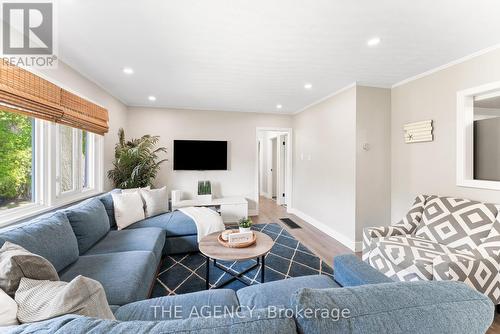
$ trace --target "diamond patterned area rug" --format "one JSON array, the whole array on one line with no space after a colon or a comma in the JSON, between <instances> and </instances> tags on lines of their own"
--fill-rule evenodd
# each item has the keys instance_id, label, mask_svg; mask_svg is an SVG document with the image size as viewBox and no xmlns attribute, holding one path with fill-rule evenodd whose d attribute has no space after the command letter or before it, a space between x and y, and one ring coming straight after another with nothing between
<instances>
[{"instance_id":1,"label":"diamond patterned area rug","mask_svg":"<svg viewBox=\"0 0 500 334\"><path fill-rule=\"evenodd\" d=\"M266 257L265 282L280 280L299 276L323 274L333 277L332 268L314 254L279 225L274 224L260 224L252 226L253 230L260 231L270 236L276 242ZM206 257L199 253L184 254L164 257L152 294L152 298L168 295L173 295L205 290ZM213 265L211 260L210 265L210 283L212 287L228 280L231 276ZM257 260L238 261L217 261L222 267L233 269L239 272L255 264ZM243 279L250 284L260 284L260 266L244 275ZM247 286L237 280L223 287L235 290Z\"/></svg>"}]
</instances>

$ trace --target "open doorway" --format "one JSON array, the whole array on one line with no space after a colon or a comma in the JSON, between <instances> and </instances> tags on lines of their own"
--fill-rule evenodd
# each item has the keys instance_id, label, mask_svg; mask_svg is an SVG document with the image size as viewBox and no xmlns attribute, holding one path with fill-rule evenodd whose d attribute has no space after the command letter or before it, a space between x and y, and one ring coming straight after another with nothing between
<instances>
[{"instance_id":1,"label":"open doorway","mask_svg":"<svg viewBox=\"0 0 500 334\"><path fill-rule=\"evenodd\" d=\"M291 129L257 129L257 151L258 163L257 161L258 170L256 180L259 196L274 200L277 205L287 206L290 202L291 190L291 149L290 145Z\"/></svg>"}]
</instances>

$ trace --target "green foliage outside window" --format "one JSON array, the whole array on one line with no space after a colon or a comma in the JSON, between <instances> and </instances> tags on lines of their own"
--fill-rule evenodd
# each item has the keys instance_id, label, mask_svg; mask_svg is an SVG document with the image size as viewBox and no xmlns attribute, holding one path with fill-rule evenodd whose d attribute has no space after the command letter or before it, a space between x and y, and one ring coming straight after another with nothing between
<instances>
[{"instance_id":1,"label":"green foliage outside window","mask_svg":"<svg viewBox=\"0 0 500 334\"><path fill-rule=\"evenodd\" d=\"M32 162L32 137L33 123L32 118L10 112L0 111L0 206L4 206L7 201L31 200Z\"/></svg>"}]
</instances>

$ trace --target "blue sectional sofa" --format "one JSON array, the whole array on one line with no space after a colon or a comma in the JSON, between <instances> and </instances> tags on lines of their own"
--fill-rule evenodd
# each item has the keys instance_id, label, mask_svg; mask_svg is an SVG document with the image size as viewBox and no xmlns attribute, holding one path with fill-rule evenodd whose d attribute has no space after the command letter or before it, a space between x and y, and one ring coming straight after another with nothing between
<instances>
[{"instance_id":1,"label":"blue sectional sofa","mask_svg":"<svg viewBox=\"0 0 500 334\"><path fill-rule=\"evenodd\" d=\"M126 229L133 230L154 227L159 228L165 231L166 241L164 247L163 254L180 254L198 251L197 232L197 228L194 221L189 217L179 211L174 211L145 219L131 225ZM114 208L113 204L112 193L122 191L118 189L116 189L98 197L103 204L107 212L111 229L116 229L116 221L114 215Z\"/></svg>"},{"instance_id":2,"label":"blue sectional sofa","mask_svg":"<svg viewBox=\"0 0 500 334\"><path fill-rule=\"evenodd\" d=\"M347 281L358 285L364 277L374 283L380 277L380 283L348 287L340 287L328 277L316 275L289 279L244 288L236 292L224 289L203 291L175 296L163 297L141 301L122 306L115 310L116 321L102 320L73 315L68 315L38 323L22 325L11 329L12 334L25 334L40 331L63 334L68 333L169 333L267 333L280 334L301 333L305 334L400 333L480 334L486 331L493 321L494 306L490 299L460 282L389 282L384 278L367 270L366 264L343 258L339 262L354 264L343 276ZM307 311L317 312L312 314Z\"/></svg>"},{"instance_id":3,"label":"blue sectional sofa","mask_svg":"<svg viewBox=\"0 0 500 334\"><path fill-rule=\"evenodd\" d=\"M117 231L111 192L86 200L71 207L47 214L12 228L0 231L0 247L7 240L44 257L52 263L58 272L61 280L68 282L80 274L99 281L105 289L109 304L117 306L148 298L162 255L197 251L196 225L190 218L178 211L166 213L140 221L124 230Z\"/></svg>"},{"instance_id":4,"label":"blue sectional sofa","mask_svg":"<svg viewBox=\"0 0 500 334\"><path fill-rule=\"evenodd\" d=\"M112 198L109 193L82 202L71 207L48 214L18 226L0 231L0 247L6 239L44 257L54 265L62 280L68 281L80 274L101 281L117 321L102 320L76 315L67 315L37 323L21 325L2 330L13 333L43 332L48 333L149 333L182 332L219 333L376 333L484 333L493 320L494 307L490 299L460 282L393 282L385 276L353 256L337 257L334 263L335 281L328 277L319 275L295 278L246 287L237 291L220 289L152 299L147 299L163 254L197 250L195 223L179 212L169 213L146 219L125 230L117 231L113 213ZM300 313L302 309L321 310L349 310L349 317L308 317Z\"/></svg>"}]
</instances>

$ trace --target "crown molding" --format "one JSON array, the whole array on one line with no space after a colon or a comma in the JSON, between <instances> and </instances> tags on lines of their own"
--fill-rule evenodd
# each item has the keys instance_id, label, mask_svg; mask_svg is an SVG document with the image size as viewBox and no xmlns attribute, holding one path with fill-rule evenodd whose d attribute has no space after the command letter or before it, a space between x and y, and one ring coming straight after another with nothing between
<instances>
[{"instance_id":1,"label":"crown molding","mask_svg":"<svg viewBox=\"0 0 500 334\"><path fill-rule=\"evenodd\" d=\"M356 81L340 89L335 91L332 93L317 100L312 103L307 105L304 107L293 113L291 114L295 115L300 113L316 105L321 103L330 98L340 94L358 85Z\"/></svg>"},{"instance_id":2,"label":"crown molding","mask_svg":"<svg viewBox=\"0 0 500 334\"><path fill-rule=\"evenodd\" d=\"M398 82L394 84L391 88L395 88L408 83L430 75L445 69L462 63L472 59L488 53L498 49L500 49L500 44L495 45L478 51L466 56L450 62L419 74L408 78Z\"/></svg>"}]
</instances>

